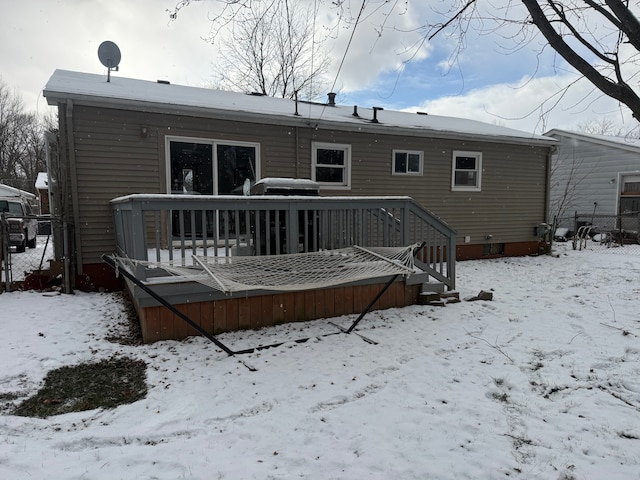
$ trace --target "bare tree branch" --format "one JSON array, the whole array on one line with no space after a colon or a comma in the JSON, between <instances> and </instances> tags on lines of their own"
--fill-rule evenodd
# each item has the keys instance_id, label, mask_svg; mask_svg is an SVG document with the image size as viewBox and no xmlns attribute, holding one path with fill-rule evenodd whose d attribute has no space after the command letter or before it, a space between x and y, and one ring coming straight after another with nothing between
<instances>
[{"instance_id":1,"label":"bare tree branch","mask_svg":"<svg viewBox=\"0 0 640 480\"><path fill-rule=\"evenodd\" d=\"M428 36L429 41L436 37L438 34L444 30L454 22L463 17L466 10L473 5L474 5L476 0L467 0L460 10L447 21L441 25L437 26L435 32Z\"/></svg>"},{"instance_id":2,"label":"bare tree branch","mask_svg":"<svg viewBox=\"0 0 640 480\"><path fill-rule=\"evenodd\" d=\"M640 50L640 23L636 17L633 14L629 8L628 2L623 2L619 0L605 0L605 2L620 21L619 27L625 34L629 42L638 50Z\"/></svg>"},{"instance_id":3,"label":"bare tree branch","mask_svg":"<svg viewBox=\"0 0 640 480\"><path fill-rule=\"evenodd\" d=\"M623 103L629 107L635 118L640 119L640 98L629 85L623 82L619 83L615 83L607 77L603 75L593 66L566 43L563 38L553 27L550 20L545 14L536 0L522 0L522 2L529 12L533 23L547 40L553 49L557 51L564 59L584 76L599 89L607 95Z\"/></svg>"},{"instance_id":4,"label":"bare tree branch","mask_svg":"<svg viewBox=\"0 0 640 480\"><path fill-rule=\"evenodd\" d=\"M304 9L300 0L217 0L218 10L210 15L212 24L211 33L205 40L217 46L218 59L213 66L216 77L213 85L219 88L247 92L254 92L276 97L291 98L301 93L303 98L314 99L325 87L322 77L328 70L330 57L325 55L321 44L315 41L313 26L314 12L310 9ZM172 20L176 19L179 11L195 0L181 0L169 14Z\"/></svg>"}]
</instances>

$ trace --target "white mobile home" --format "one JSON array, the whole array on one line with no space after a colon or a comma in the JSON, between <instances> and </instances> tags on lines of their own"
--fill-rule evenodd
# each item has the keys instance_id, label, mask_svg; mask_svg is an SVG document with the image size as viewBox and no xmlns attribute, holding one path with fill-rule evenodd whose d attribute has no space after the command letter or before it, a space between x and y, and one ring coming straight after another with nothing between
<instances>
[{"instance_id":1,"label":"white mobile home","mask_svg":"<svg viewBox=\"0 0 640 480\"><path fill-rule=\"evenodd\" d=\"M554 129L544 135L558 139L557 148L552 158L550 193L550 220L558 219L558 226L573 228L575 214L607 215L628 214L640 211L640 139L633 138L595 135Z\"/></svg>"}]
</instances>

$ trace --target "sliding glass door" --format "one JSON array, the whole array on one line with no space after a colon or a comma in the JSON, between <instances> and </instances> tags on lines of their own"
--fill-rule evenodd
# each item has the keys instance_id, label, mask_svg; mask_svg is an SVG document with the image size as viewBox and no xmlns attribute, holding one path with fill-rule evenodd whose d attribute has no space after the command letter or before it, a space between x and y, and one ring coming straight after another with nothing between
<instances>
[{"instance_id":1,"label":"sliding glass door","mask_svg":"<svg viewBox=\"0 0 640 480\"><path fill-rule=\"evenodd\" d=\"M179 138L167 139L169 156L168 168L170 193L175 194L206 195L242 195L245 183L253 184L259 178L259 144L255 143ZM173 235L191 236L194 227L197 236L202 238L203 228L201 215L196 215L195 227L191 226L190 212L185 211L181 223L178 212L174 212L172 220ZM217 232L219 236L236 237L234 212L230 212L232 219L226 226L221 218L211 219L207 215L206 224L206 233L208 238L212 238L214 222L218 224ZM179 223L183 224L181 232Z\"/></svg>"}]
</instances>

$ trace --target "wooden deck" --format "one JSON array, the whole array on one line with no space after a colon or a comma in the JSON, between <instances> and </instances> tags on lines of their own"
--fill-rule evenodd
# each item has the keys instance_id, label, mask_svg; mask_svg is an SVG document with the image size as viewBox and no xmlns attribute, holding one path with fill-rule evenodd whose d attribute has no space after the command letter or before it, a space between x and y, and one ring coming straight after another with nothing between
<instances>
[{"instance_id":1,"label":"wooden deck","mask_svg":"<svg viewBox=\"0 0 640 480\"><path fill-rule=\"evenodd\" d=\"M112 200L118 255L124 258L159 263L177 261L188 265L193 255L218 256L295 254L342 248L357 245L368 247L395 247L424 244L414 259L419 272L395 282L372 309L408 306L417 302L422 282L434 280L450 290L455 289L455 231L444 222L408 197L320 197L266 196L260 197L165 195L131 195ZM168 303L177 308L209 334L260 328L285 323L361 313L391 277L362 280L337 287L284 293L261 291L238 292L228 296L185 277L177 278L157 268L131 263L131 273ZM138 286L128 282L128 289L140 319L145 342L185 338L199 333Z\"/></svg>"},{"instance_id":2,"label":"wooden deck","mask_svg":"<svg viewBox=\"0 0 640 480\"><path fill-rule=\"evenodd\" d=\"M258 329L280 324L312 320L361 313L382 289L386 282L363 285L356 285L295 292L242 296L206 301L185 303L173 305L180 311L196 323L208 333L213 335L225 332L249 329ZM137 305L137 311L140 319L143 341L147 343L163 340L180 340L200 333L162 305L144 307ZM411 305L416 303L420 292L420 284L407 285L404 281L395 281L371 308L377 310Z\"/></svg>"}]
</instances>

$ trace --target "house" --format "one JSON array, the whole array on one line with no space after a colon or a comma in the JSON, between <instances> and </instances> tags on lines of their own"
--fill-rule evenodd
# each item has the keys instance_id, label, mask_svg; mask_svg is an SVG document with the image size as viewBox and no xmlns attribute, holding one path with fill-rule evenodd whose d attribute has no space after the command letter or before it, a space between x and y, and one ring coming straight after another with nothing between
<instances>
[{"instance_id":1,"label":"house","mask_svg":"<svg viewBox=\"0 0 640 480\"><path fill-rule=\"evenodd\" d=\"M49 189L48 176L47 172L39 172L36 179L35 187L38 193L38 197L40 208L40 214L50 214L49 201Z\"/></svg>"},{"instance_id":2,"label":"house","mask_svg":"<svg viewBox=\"0 0 640 480\"><path fill-rule=\"evenodd\" d=\"M238 193L247 179L251 182L268 177L308 178L320 184L320 195L348 197L408 195L457 230L456 258L469 259L497 255L520 255L538 252L539 240L533 228L547 219L547 189L550 157L554 139L471 120L335 104L335 95L330 95L327 103L313 103L176 85L117 77L56 70L43 90L49 104L58 107L60 123L59 151L62 170L67 172L66 221L74 227L76 271L93 287L110 286L110 272L99 259L101 255L115 250L114 223L110 200L129 194L179 194L220 195Z\"/></svg>"},{"instance_id":3,"label":"house","mask_svg":"<svg viewBox=\"0 0 640 480\"><path fill-rule=\"evenodd\" d=\"M621 137L597 135L554 129L544 135L557 139L558 144L552 159L552 169L550 189L550 219L556 219L557 226L576 231L576 215L578 224L593 223L608 223L610 229L616 225L615 217L620 214L637 216L640 211L640 139ZM637 219L629 219L624 222L627 230L638 231ZM622 227L618 221L617 227Z\"/></svg>"},{"instance_id":4,"label":"house","mask_svg":"<svg viewBox=\"0 0 640 480\"><path fill-rule=\"evenodd\" d=\"M59 132L57 151L50 164L52 209L61 215L56 228L67 226L66 232L53 232L57 245L62 238L64 258L74 260L75 286L86 289L117 288L121 285L101 256L115 252L127 260L126 267L178 309L205 323L209 333L359 312L365 307L381 283L395 281L386 295L375 300L374 309L415 304L423 282L434 279L449 289L455 288L455 260L538 253L543 239L537 227L547 220L549 167L555 139L465 119L336 104L333 93L325 103L298 101L116 77L56 70L42 92L50 105L58 106ZM167 265L187 266L197 260L192 255L216 256L321 252L349 246L391 247L420 244L416 260L419 272L412 277L350 281L343 287L285 293L255 289L236 296L201 285L187 272L175 276ZM127 281L147 341L183 337L193 332L142 288ZM305 179L320 189L315 196L242 195L264 179Z\"/></svg>"}]
</instances>

